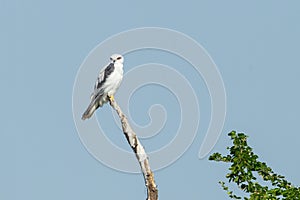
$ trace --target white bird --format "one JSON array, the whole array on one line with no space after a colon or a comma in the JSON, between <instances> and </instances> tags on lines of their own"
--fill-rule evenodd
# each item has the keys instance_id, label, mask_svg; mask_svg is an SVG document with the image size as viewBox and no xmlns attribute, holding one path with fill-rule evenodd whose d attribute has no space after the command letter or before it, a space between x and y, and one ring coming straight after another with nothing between
<instances>
[{"instance_id":1,"label":"white bird","mask_svg":"<svg viewBox=\"0 0 300 200\"><path fill-rule=\"evenodd\" d=\"M112 101L114 100L114 95L118 89L120 85L123 78L123 65L124 59L122 55L118 54L113 54L110 58L110 63L100 71L94 87L94 91L91 96L91 101L88 107L82 116L82 120L84 120L91 117L97 108L103 106L103 104L107 103L109 99Z\"/></svg>"}]
</instances>

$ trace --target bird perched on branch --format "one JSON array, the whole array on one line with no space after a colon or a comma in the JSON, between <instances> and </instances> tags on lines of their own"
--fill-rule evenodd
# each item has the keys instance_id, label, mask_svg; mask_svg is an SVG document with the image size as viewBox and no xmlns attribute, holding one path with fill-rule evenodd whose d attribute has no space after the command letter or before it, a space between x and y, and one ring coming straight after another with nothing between
<instances>
[{"instance_id":1,"label":"bird perched on branch","mask_svg":"<svg viewBox=\"0 0 300 200\"><path fill-rule=\"evenodd\" d=\"M123 65L124 59L122 55L118 54L113 54L110 58L110 63L100 71L94 87L94 91L91 96L91 101L88 107L82 116L82 120L84 120L91 117L97 108L103 106L103 104L107 103L109 99L114 102L114 95L119 87L123 77Z\"/></svg>"}]
</instances>

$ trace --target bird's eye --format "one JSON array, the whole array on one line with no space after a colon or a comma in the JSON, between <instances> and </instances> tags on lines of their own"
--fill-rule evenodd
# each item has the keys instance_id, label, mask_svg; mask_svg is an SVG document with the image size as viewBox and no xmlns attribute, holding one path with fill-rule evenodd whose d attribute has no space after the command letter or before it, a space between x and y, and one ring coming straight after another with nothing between
<instances>
[{"instance_id":1,"label":"bird's eye","mask_svg":"<svg viewBox=\"0 0 300 200\"><path fill-rule=\"evenodd\" d=\"M110 60L114 60L111 58L110 56Z\"/></svg>"},{"instance_id":2,"label":"bird's eye","mask_svg":"<svg viewBox=\"0 0 300 200\"><path fill-rule=\"evenodd\" d=\"M118 57L117 60L119 60L123 57Z\"/></svg>"}]
</instances>

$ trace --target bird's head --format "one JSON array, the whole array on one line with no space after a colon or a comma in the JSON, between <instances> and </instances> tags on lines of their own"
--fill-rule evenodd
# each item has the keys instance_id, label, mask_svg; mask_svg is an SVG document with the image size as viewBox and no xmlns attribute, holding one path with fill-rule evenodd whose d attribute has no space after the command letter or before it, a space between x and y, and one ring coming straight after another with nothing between
<instances>
[{"instance_id":1,"label":"bird's head","mask_svg":"<svg viewBox=\"0 0 300 200\"><path fill-rule=\"evenodd\" d=\"M124 59L122 55L118 54L113 54L110 58L111 63L118 63L122 64L124 61Z\"/></svg>"}]
</instances>

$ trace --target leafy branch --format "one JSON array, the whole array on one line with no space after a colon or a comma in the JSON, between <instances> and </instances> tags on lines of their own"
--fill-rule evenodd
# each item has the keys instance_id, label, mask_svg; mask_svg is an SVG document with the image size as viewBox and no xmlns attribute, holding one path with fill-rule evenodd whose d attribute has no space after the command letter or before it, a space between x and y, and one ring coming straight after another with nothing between
<instances>
[{"instance_id":1,"label":"leafy branch","mask_svg":"<svg viewBox=\"0 0 300 200\"><path fill-rule=\"evenodd\" d=\"M244 200L275 200L279 199L290 200L296 200L300 199L300 187L296 187L286 180L284 176L277 174L264 162L258 161L258 156L252 152L252 148L248 146L247 141L248 136L243 133L237 133L233 131L228 134L233 142L233 147L226 147L229 151L229 155L222 155L219 153L215 153L210 156L209 159L218 162L232 163L226 176L228 182L232 182L236 184L239 188L245 192L250 194L249 197L244 197ZM233 191L228 188L224 182L220 181L221 186L227 193L230 198L235 199L242 199L242 197L235 195ZM271 184L271 186L264 185L260 184L257 180L257 174L265 181Z\"/></svg>"}]
</instances>

